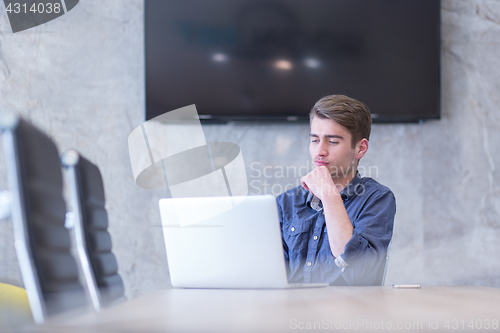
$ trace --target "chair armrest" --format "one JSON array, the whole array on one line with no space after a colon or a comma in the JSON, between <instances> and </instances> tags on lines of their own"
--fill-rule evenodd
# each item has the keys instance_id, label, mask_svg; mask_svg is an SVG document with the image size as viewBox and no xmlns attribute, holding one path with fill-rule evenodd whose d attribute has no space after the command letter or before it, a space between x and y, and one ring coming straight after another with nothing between
<instances>
[{"instance_id":1,"label":"chair armrest","mask_svg":"<svg viewBox=\"0 0 500 333\"><path fill-rule=\"evenodd\" d=\"M69 229L74 229L75 223L75 214L72 212L70 211L66 213L65 219L65 223L64 225L66 229L71 230Z\"/></svg>"}]
</instances>

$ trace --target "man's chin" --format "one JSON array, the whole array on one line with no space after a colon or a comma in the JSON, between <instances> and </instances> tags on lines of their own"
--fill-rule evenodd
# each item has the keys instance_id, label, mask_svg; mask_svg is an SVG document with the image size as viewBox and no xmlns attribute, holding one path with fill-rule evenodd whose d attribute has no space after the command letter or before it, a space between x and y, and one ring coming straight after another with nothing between
<instances>
[{"instance_id":1,"label":"man's chin","mask_svg":"<svg viewBox=\"0 0 500 333\"><path fill-rule=\"evenodd\" d=\"M334 167L329 169L332 179L341 179L354 177L356 174L356 170L351 168L345 171L339 169Z\"/></svg>"}]
</instances>

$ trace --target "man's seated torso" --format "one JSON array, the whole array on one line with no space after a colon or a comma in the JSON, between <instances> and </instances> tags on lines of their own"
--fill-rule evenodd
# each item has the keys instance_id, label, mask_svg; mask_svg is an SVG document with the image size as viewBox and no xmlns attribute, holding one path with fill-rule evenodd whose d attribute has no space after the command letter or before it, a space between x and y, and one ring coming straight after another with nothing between
<instances>
[{"instance_id":1,"label":"man's seated torso","mask_svg":"<svg viewBox=\"0 0 500 333\"><path fill-rule=\"evenodd\" d=\"M394 196L390 189L371 178L367 177L361 178L358 173L355 178L340 192L345 207L354 229L352 238L345 247L345 251L336 262L329 244L322 204L319 199L301 186L291 189L277 197L288 277L290 283L308 283L325 282L335 285L371 285L376 281L378 268L384 264L388 245L391 239L396 206Z\"/></svg>"}]
</instances>

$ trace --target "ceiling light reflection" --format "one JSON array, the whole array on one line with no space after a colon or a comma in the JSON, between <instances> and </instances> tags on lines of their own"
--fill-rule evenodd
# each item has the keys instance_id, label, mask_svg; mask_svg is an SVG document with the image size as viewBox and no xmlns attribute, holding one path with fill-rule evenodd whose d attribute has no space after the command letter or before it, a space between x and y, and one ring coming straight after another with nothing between
<instances>
[{"instance_id":1,"label":"ceiling light reflection","mask_svg":"<svg viewBox=\"0 0 500 333\"><path fill-rule=\"evenodd\" d=\"M308 58L307 60L306 58L304 62L307 67L312 68L319 68L320 66L320 62L316 59L312 58Z\"/></svg>"},{"instance_id":2,"label":"ceiling light reflection","mask_svg":"<svg viewBox=\"0 0 500 333\"><path fill-rule=\"evenodd\" d=\"M212 59L217 62L222 62L227 61L228 58L227 55L226 55L222 53L217 53L212 56Z\"/></svg>"},{"instance_id":3,"label":"ceiling light reflection","mask_svg":"<svg viewBox=\"0 0 500 333\"><path fill-rule=\"evenodd\" d=\"M287 70L291 70L293 67L292 63L290 61L286 60L279 60L274 63L274 67L278 68L276 69Z\"/></svg>"}]
</instances>

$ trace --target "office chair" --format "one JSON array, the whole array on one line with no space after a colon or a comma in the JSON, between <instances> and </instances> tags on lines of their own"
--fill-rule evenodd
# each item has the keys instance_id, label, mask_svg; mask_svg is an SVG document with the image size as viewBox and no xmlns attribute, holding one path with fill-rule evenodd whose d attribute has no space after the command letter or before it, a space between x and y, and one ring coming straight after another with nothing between
<instances>
[{"instance_id":1,"label":"office chair","mask_svg":"<svg viewBox=\"0 0 500 333\"><path fill-rule=\"evenodd\" d=\"M391 244L391 242L389 242L389 243L386 254L383 261L380 266L377 272L376 278L373 285L376 286L383 286L385 282L385 280L387 269L389 258L389 252Z\"/></svg>"},{"instance_id":2,"label":"office chair","mask_svg":"<svg viewBox=\"0 0 500 333\"><path fill-rule=\"evenodd\" d=\"M38 323L43 323L48 316L78 307L86 305L86 299L84 290L79 282L78 269L76 262L70 252L71 244L69 233L64 226L66 207L62 194L62 175L57 148L51 139L35 127L14 114L3 112L0 117L0 128L2 133L10 194L10 206L15 242L15 246L22 276L33 318Z\"/></svg>"},{"instance_id":3,"label":"office chair","mask_svg":"<svg viewBox=\"0 0 500 333\"><path fill-rule=\"evenodd\" d=\"M92 302L96 311L100 310L102 306L125 299L123 282L118 273L118 267L116 259L112 251L112 244L110 235L108 231L108 218L105 206L105 196L102 178L98 167L73 150L68 150L62 155L61 160L69 175L69 181L73 211L72 214L74 233L78 255L80 259L81 266Z\"/></svg>"}]
</instances>

